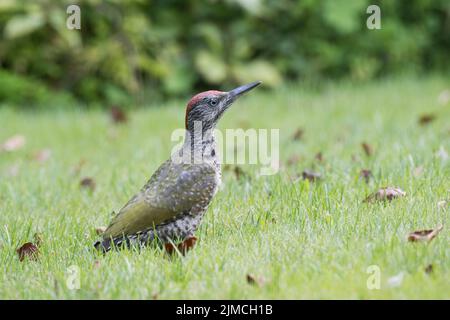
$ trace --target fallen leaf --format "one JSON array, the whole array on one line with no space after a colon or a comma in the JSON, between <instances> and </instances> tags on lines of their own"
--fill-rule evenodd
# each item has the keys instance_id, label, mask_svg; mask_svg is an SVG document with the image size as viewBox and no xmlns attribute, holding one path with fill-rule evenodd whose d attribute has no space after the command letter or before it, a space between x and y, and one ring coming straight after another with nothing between
<instances>
[{"instance_id":1,"label":"fallen leaf","mask_svg":"<svg viewBox=\"0 0 450 320\"><path fill-rule=\"evenodd\" d=\"M404 191L397 187L386 187L380 189L376 192L368 196L364 201L364 202L383 201L387 201L385 200L391 201L392 199L402 197L407 195Z\"/></svg>"},{"instance_id":2,"label":"fallen leaf","mask_svg":"<svg viewBox=\"0 0 450 320\"><path fill-rule=\"evenodd\" d=\"M389 287L399 287L402 283L404 276L404 272L401 272L395 276L389 278L387 281Z\"/></svg>"},{"instance_id":3,"label":"fallen leaf","mask_svg":"<svg viewBox=\"0 0 450 320\"><path fill-rule=\"evenodd\" d=\"M437 236L443 228L443 226L441 225L434 229L430 229L422 230L411 232L408 236L408 241L413 242L421 242L419 241L425 242L429 242Z\"/></svg>"},{"instance_id":4,"label":"fallen leaf","mask_svg":"<svg viewBox=\"0 0 450 320\"><path fill-rule=\"evenodd\" d=\"M309 170L305 170L302 172L302 176L305 181L306 179L312 182L313 182L317 180L321 179L321 174L319 173L314 172Z\"/></svg>"},{"instance_id":5,"label":"fallen leaf","mask_svg":"<svg viewBox=\"0 0 450 320\"><path fill-rule=\"evenodd\" d=\"M112 106L110 109L110 116L114 123L124 123L128 121L127 115L126 114L123 110L116 106Z\"/></svg>"},{"instance_id":6,"label":"fallen leaf","mask_svg":"<svg viewBox=\"0 0 450 320\"><path fill-rule=\"evenodd\" d=\"M93 178L89 177L85 177L80 181L80 185L82 188L86 188L92 190L90 191L94 191L96 186L96 184Z\"/></svg>"},{"instance_id":7,"label":"fallen leaf","mask_svg":"<svg viewBox=\"0 0 450 320\"><path fill-rule=\"evenodd\" d=\"M292 140L294 141L298 141L302 139L304 134L304 130L300 128L298 128L294 133L292 136Z\"/></svg>"},{"instance_id":8,"label":"fallen leaf","mask_svg":"<svg viewBox=\"0 0 450 320\"><path fill-rule=\"evenodd\" d=\"M44 149L37 152L33 155L33 159L38 162L41 163L43 163L50 159L51 155L51 150L49 149Z\"/></svg>"},{"instance_id":9,"label":"fallen leaf","mask_svg":"<svg viewBox=\"0 0 450 320\"><path fill-rule=\"evenodd\" d=\"M371 171L371 170L366 169L362 169L360 172L360 177L364 179L367 184L373 176L372 172Z\"/></svg>"},{"instance_id":10,"label":"fallen leaf","mask_svg":"<svg viewBox=\"0 0 450 320\"><path fill-rule=\"evenodd\" d=\"M25 258L28 258L32 260L36 260L38 256L39 252L38 247L34 244L30 242L28 242L24 244L19 248L16 251L19 256L19 260L23 262Z\"/></svg>"},{"instance_id":11,"label":"fallen leaf","mask_svg":"<svg viewBox=\"0 0 450 320\"><path fill-rule=\"evenodd\" d=\"M246 277L247 283L251 285L259 286L260 287L264 285L265 281L265 279L263 277L259 276L257 277L251 274L247 274Z\"/></svg>"},{"instance_id":12,"label":"fallen leaf","mask_svg":"<svg viewBox=\"0 0 450 320\"><path fill-rule=\"evenodd\" d=\"M25 145L26 141L25 137L22 135L15 135L9 138L1 145L0 150L6 151L7 152L11 152L16 151L20 149Z\"/></svg>"},{"instance_id":13,"label":"fallen leaf","mask_svg":"<svg viewBox=\"0 0 450 320\"><path fill-rule=\"evenodd\" d=\"M421 125L425 125L435 120L436 116L433 114L424 114L419 117L418 123Z\"/></svg>"},{"instance_id":14,"label":"fallen leaf","mask_svg":"<svg viewBox=\"0 0 450 320\"><path fill-rule=\"evenodd\" d=\"M366 155L369 157L373 154L373 149L368 143L364 142L361 145Z\"/></svg>"},{"instance_id":15,"label":"fallen leaf","mask_svg":"<svg viewBox=\"0 0 450 320\"><path fill-rule=\"evenodd\" d=\"M106 230L107 228L103 226L99 226L101 227L97 227L95 230L97 235L99 235L103 234Z\"/></svg>"},{"instance_id":16,"label":"fallen leaf","mask_svg":"<svg viewBox=\"0 0 450 320\"><path fill-rule=\"evenodd\" d=\"M433 266L434 265L430 264L426 266L424 270L426 274L431 274L433 271Z\"/></svg>"}]
</instances>

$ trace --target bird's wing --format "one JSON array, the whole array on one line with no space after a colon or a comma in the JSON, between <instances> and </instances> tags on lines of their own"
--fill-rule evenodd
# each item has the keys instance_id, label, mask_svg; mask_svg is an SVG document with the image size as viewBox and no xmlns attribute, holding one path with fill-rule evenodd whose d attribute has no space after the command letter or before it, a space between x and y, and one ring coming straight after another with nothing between
<instances>
[{"instance_id":1,"label":"bird's wing","mask_svg":"<svg viewBox=\"0 0 450 320\"><path fill-rule=\"evenodd\" d=\"M213 167L208 164L195 164L191 165L183 164L175 164L168 160L154 173L152 177L139 193L132 198L119 212L113 219L109 226L103 235L103 239L124 235L132 234L155 226L178 215L192 210L196 210L200 211L208 205L216 191L217 183L216 173Z\"/></svg>"}]
</instances>

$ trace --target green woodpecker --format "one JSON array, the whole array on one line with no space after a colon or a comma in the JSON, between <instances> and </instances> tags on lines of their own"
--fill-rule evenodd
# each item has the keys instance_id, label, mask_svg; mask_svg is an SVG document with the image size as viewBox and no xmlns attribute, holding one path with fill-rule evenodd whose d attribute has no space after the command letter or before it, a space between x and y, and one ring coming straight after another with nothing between
<instances>
[{"instance_id":1,"label":"green woodpecker","mask_svg":"<svg viewBox=\"0 0 450 320\"><path fill-rule=\"evenodd\" d=\"M223 114L238 97L259 85L262 82L254 82L226 92L212 90L200 93L194 96L187 105L185 119L186 135L182 147L160 166L140 191L119 211L103 234L101 240L95 243L94 247L106 253L113 247L118 247L135 245L144 246L156 239L163 243L184 241L191 238L198 227L207 208L216 193L221 182L221 167L217 156L214 129L218 121Z\"/></svg>"}]
</instances>

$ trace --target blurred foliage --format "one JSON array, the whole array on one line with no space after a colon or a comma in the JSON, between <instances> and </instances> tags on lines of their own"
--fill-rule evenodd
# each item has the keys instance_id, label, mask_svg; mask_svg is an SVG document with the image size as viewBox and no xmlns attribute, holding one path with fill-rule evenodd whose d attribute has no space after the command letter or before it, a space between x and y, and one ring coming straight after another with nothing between
<instances>
[{"instance_id":1,"label":"blurred foliage","mask_svg":"<svg viewBox=\"0 0 450 320\"><path fill-rule=\"evenodd\" d=\"M70 100L70 96L89 103L126 104L133 98L139 103L160 97L188 95L207 88L228 88L232 85L261 79L267 87L276 87L286 80L349 77L359 80L366 80L388 73L414 69L419 71L448 70L450 43L450 2L446 0L402 0L398 1L350 0L138 0L80 0L75 3L81 7L81 30L66 29L67 7L75 1L33 0L0 0L0 33L2 37L0 45L0 100L21 104L38 103L54 97L53 91L62 92L61 101ZM371 3L381 6L381 30L368 30L366 26L367 8Z\"/></svg>"}]
</instances>

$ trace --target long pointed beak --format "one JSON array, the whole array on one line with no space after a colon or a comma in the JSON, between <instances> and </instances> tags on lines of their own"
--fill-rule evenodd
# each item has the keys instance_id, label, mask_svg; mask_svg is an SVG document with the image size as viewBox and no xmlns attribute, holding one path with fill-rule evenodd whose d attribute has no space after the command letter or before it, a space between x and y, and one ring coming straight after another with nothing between
<instances>
[{"instance_id":1,"label":"long pointed beak","mask_svg":"<svg viewBox=\"0 0 450 320\"><path fill-rule=\"evenodd\" d=\"M232 90L228 92L229 98L230 100L234 101L236 98L249 91L261 84L261 81L257 81L244 85L243 85Z\"/></svg>"}]
</instances>

